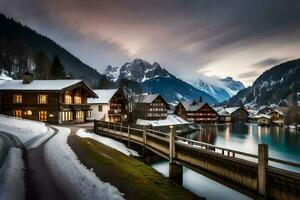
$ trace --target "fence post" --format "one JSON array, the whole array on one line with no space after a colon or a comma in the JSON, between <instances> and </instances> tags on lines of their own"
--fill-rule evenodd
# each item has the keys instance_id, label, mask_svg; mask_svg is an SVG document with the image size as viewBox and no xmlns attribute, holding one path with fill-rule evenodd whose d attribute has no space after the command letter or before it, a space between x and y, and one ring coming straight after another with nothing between
<instances>
[{"instance_id":1,"label":"fence post","mask_svg":"<svg viewBox=\"0 0 300 200\"><path fill-rule=\"evenodd\" d=\"M127 129L128 133L128 147L130 147L130 126L128 124L128 131Z\"/></svg>"},{"instance_id":2,"label":"fence post","mask_svg":"<svg viewBox=\"0 0 300 200\"><path fill-rule=\"evenodd\" d=\"M98 130L97 126L98 126L96 119L94 119L94 133L97 133L97 128Z\"/></svg>"},{"instance_id":3,"label":"fence post","mask_svg":"<svg viewBox=\"0 0 300 200\"><path fill-rule=\"evenodd\" d=\"M114 123L114 134L116 134L116 123Z\"/></svg>"},{"instance_id":4,"label":"fence post","mask_svg":"<svg viewBox=\"0 0 300 200\"><path fill-rule=\"evenodd\" d=\"M267 187L266 181L267 183L266 169L268 165L268 145L264 144L258 144L258 191L260 195L265 196L266 196L267 192L267 190L266 185Z\"/></svg>"},{"instance_id":5,"label":"fence post","mask_svg":"<svg viewBox=\"0 0 300 200\"><path fill-rule=\"evenodd\" d=\"M175 156L175 139L176 131L174 127L172 126L170 126L169 142L169 155L170 163L173 163L173 160Z\"/></svg>"},{"instance_id":6,"label":"fence post","mask_svg":"<svg viewBox=\"0 0 300 200\"><path fill-rule=\"evenodd\" d=\"M145 155L146 141L146 132L147 128L145 125L143 128L143 157Z\"/></svg>"},{"instance_id":7,"label":"fence post","mask_svg":"<svg viewBox=\"0 0 300 200\"><path fill-rule=\"evenodd\" d=\"M122 122L120 125L120 129L121 139L121 143L122 141Z\"/></svg>"}]
</instances>

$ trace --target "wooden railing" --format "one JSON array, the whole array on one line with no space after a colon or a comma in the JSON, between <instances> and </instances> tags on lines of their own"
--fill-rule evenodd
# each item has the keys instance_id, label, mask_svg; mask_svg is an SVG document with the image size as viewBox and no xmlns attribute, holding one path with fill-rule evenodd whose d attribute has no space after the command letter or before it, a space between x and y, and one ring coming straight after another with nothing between
<instances>
[{"instance_id":1,"label":"wooden railing","mask_svg":"<svg viewBox=\"0 0 300 200\"><path fill-rule=\"evenodd\" d=\"M266 196L266 179L268 176L276 174L283 177L281 180L300 185L300 163L292 162L270 157L268 155L268 146L264 144L258 144L258 155L221 147L210 144L189 139L183 137L177 136L175 129L171 127L170 133L166 133L148 128L149 127L135 127L131 125L118 123L112 123L100 121L94 121L94 128L96 133L107 134L117 137L122 140L127 140L129 145L131 141L143 146L143 150L147 148L156 153L173 162L185 163L189 161L186 155L187 154L191 153L190 158L194 155L203 155L207 154L213 160L218 159L222 163L222 159L229 164L232 163L236 164L236 170L239 170L241 163L247 165L245 169L252 169L252 175L248 177L248 180L253 180L252 176L255 170L257 184L252 184L251 189L256 191L256 186L259 194ZM281 169L280 165L287 165ZM296 170L290 170L290 168L296 168ZM243 185L243 181L238 183ZM234 176L231 180L235 180ZM299 192L295 196L300 195ZM181 152L176 152L180 150L181 148ZM197 154L198 151L201 154Z\"/></svg>"}]
</instances>

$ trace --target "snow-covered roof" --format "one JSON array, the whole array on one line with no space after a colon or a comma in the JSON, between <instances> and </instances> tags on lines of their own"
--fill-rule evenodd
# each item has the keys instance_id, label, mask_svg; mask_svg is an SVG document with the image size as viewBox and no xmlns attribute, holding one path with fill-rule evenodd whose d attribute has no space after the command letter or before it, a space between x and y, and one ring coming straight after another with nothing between
<instances>
[{"instance_id":1,"label":"snow-covered roof","mask_svg":"<svg viewBox=\"0 0 300 200\"><path fill-rule=\"evenodd\" d=\"M188 101L184 101L182 102L181 102L184 107L186 111L195 111L199 110L202 106L206 104L205 102L198 102Z\"/></svg>"},{"instance_id":2,"label":"snow-covered roof","mask_svg":"<svg viewBox=\"0 0 300 200\"><path fill-rule=\"evenodd\" d=\"M9 80L5 81L1 84L0 85L0 90L52 90L54 91L61 90L68 87L78 83L82 81L83 80L78 80L66 79L64 80L33 80L31 83L27 84L23 84L23 80Z\"/></svg>"},{"instance_id":3,"label":"snow-covered roof","mask_svg":"<svg viewBox=\"0 0 300 200\"><path fill-rule=\"evenodd\" d=\"M160 95L158 94L144 94L140 95L135 95L133 98L134 102L137 103L151 103Z\"/></svg>"},{"instance_id":4,"label":"snow-covered roof","mask_svg":"<svg viewBox=\"0 0 300 200\"><path fill-rule=\"evenodd\" d=\"M224 107L223 107L213 107L213 108L218 114L219 115L224 115L222 116L229 115L229 114L225 109Z\"/></svg>"},{"instance_id":5,"label":"snow-covered roof","mask_svg":"<svg viewBox=\"0 0 300 200\"><path fill-rule=\"evenodd\" d=\"M242 107L227 107L229 108L225 108L225 109L230 115Z\"/></svg>"},{"instance_id":6,"label":"snow-covered roof","mask_svg":"<svg viewBox=\"0 0 300 200\"><path fill-rule=\"evenodd\" d=\"M279 111L281 110L275 109L271 111L267 114L271 114L272 112L276 112L280 115L284 115L283 112Z\"/></svg>"},{"instance_id":7,"label":"snow-covered roof","mask_svg":"<svg viewBox=\"0 0 300 200\"><path fill-rule=\"evenodd\" d=\"M95 94L96 93L98 97L99 98L88 98L87 102L89 103L87 104L107 104L109 103L111 99L118 90L119 89L100 89L98 90L93 90Z\"/></svg>"},{"instance_id":8,"label":"snow-covered roof","mask_svg":"<svg viewBox=\"0 0 300 200\"><path fill-rule=\"evenodd\" d=\"M166 119L158 120L148 120L138 119L136 123L140 125L150 125L154 127L159 126L165 126L176 125L185 124L189 124L192 122L189 122L176 115L168 115Z\"/></svg>"},{"instance_id":9,"label":"snow-covered roof","mask_svg":"<svg viewBox=\"0 0 300 200\"><path fill-rule=\"evenodd\" d=\"M251 118L257 119L264 118L271 119L271 116L269 115L264 114L260 114L258 115L252 116Z\"/></svg>"}]
</instances>

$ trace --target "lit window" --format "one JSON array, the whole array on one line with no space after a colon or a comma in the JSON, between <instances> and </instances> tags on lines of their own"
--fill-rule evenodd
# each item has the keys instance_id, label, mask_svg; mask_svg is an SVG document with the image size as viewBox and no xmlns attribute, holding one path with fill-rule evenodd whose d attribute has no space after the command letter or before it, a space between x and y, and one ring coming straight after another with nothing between
<instances>
[{"instance_id":1,"label":"lit window","mask_svg":"<svg viewBox=\"0 0 300 200\"><path fill-rule=\"evenodd\" d=\"M99 105L98 107L98 111L101 112L102 112L102 105Z\"/></svg>"},{"instance_id":2,"label":"lit window","mask_svg":"<svg viewBox=\"0 0 300 200\"><path fill-rule=\"evenodd\" d=\"M47 121L47 111L39 111L39 121Z\"/></svg>"},{"instance_id":3,"label":"lit window","mask_svg":"<svg viewBox=\"0 0 300 200\"><path fill-rule=\"evenodd\" d=\"M48 98L47 97L49 96L45 95L38 95L38 103L41 104L47 104L47 100Z\"/></svg>"},{"instance_id":4,"label":"lit window","mask_svg":"<svg viewBox=\"0 0 300 200\"><path fill-rule=\"evenodd\" d=\"M65 104L72 104L72 96L67 94L65 96Z\"/></svg>"},{"instance_id":5,"label":"lit window","mask_svg":"<svg viewBox=\"0 0 300 200\"><path fill-rule=\"evenodd\" d=\"M14 117L21 118L22 116L22 111L20 110L15 110L14 115L16 116Z\"/></svg>"},{"instance_id":6,"label":"lit window","mask_svg":"<svg viewBox=\"0 0 300 200\"><path fill-rule=\"evenodd\" d=\"M81 104L81 96L75 96L74 99L74 103L77 104Z\"/></svg>"},{"instance_id":7,"label":"lit window","mask_svg":"<svg viewBox=\"0 0 300 200\"><path fill-rule=\"evenodd\" d=\"M16 103L22 103L22 95L19 94L15 94L14 97L13 102Z\"/></svg>"},{"instance_id":8,"label":"lit window","mask_svg":"<svg viewBox=\"0 0 300 200\"><path fill-rule=\"evenodd\" d=\"M84 119L84 111L76 111L76 119Z\"/></svg>"},{"instance_id":9,"label":"lit window","mask_svg":"<svg viewBox=\"0 0 300 200\"><path fill-rule=\"evenodd\" d=\"M29 110L23 114L30 116L32 115L32 111L30 110Z\"/></svg>"}]
</instances>

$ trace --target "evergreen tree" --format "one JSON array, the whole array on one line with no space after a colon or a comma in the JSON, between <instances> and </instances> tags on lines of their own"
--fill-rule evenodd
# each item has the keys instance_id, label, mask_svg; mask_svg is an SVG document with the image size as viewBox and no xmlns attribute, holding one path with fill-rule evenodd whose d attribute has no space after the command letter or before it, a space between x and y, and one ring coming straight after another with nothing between
<instances>
[{"instance_id":1,"label":"evergreen tree","mask_svg":"<svg viewBox=\"0 0 300 200\"><path fill-rule=\"evenodd\" d=\"M64 69L63 65L62 65L60 60L56 54L55 56L52 63L49 75L49 79L54 80L61 79L65 79L66 77L65 69Z\"/></svg>"},{"instance_id":2,"label":"evergreen tree","mask_svg":"<svg viewBox=\"0 0 300 200\"><path fill-rule=\"evenodd\" d=\"M46 80L49 76L49 72L51 65L51 63L49 59L45 53L45 52L41 50L37 52L34 57L34 61L36 66L34 70L34 72L36 79Z\"/></svg>"}]
</instances>

